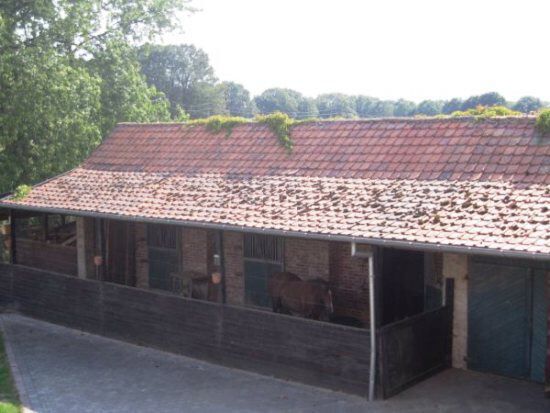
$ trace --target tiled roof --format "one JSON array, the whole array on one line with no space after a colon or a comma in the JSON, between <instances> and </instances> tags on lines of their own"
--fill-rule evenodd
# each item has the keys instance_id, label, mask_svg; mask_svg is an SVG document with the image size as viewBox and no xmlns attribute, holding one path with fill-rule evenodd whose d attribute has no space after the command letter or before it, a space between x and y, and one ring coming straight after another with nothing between
<instances>
[{"instance_id":1,"label":"tiled roof","mask_svg":"<svg viewBox=\"0 0 550 413\"><path fill-rule=\"evenodd\" d=\"M214 135L201 126L189 127L177 124L121 124L81 167L35 187L25 199L18 201L5 200L3 204L97 213L136 217L332 235L550 254L550 147L535 130L533 117L484 120L456 119L348 121L319 122L297 126L291 131L295 149L289 155L266 126L254 124L239 126L228 136L223 132Z\"/></svg>"}]
</instances>

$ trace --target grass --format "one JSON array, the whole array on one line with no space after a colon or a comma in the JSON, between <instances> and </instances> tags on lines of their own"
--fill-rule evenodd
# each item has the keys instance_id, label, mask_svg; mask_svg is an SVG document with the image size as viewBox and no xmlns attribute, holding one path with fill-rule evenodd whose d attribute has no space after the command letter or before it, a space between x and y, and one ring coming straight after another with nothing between
<instances>
[{"instance_id":1,"label":"grass","mask_svg":"<svg viewBox=\"0 0 550 413\"><path fill-rule=\"evenodd\" d=\"M9 365L5 351L4 343L2 338L0 335L0 413L21 413L21 406L9 367Z\"/></svg>"}]
</instances>

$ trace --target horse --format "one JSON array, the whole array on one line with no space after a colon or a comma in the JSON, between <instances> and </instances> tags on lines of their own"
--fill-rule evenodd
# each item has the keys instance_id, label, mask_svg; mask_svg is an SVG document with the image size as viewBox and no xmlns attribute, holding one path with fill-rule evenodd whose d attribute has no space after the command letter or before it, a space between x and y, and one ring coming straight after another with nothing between
<instances>
[{"instance_id":1,"label":"horse","mask_svg":"<svg viewBox=\"0 0 550 413\"><path fill-rule=\"evenodd\" d=\"M279 272L271 275L268 281L268 290L272 303L272 308L274 312L296 315L311 319L328 321L333 312L332 293L327 282L319 278L310 280L304 280L294 273L288 272Z\"/></svg>"}]
</instances>

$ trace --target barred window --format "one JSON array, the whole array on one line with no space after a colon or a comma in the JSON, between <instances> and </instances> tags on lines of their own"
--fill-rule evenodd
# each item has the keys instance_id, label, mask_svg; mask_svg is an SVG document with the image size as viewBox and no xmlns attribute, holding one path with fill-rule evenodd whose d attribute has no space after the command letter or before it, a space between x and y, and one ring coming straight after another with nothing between
<instances>
[{"instance_id":1,"label":"barred window","mask_svg":"<svg viewBox=\"0 0 550 413\"><path fill-rule=\"evenodd\" d=\"M244 258L255 259L280 263L283 261L283 241L280 237L256 234L245 234L244 239Z\"/></svg>"},{"instance_id":2,"label":"barred window","mask_svg":"<svg viewBox=\"0 0 550 413\"><path fill-rule=\"evenodd\" d=\"M148 246L153 248L176 249L177 247L177 227L168 225L149 225L147 228L147 234Z\"/></svg>"}]
</instances>

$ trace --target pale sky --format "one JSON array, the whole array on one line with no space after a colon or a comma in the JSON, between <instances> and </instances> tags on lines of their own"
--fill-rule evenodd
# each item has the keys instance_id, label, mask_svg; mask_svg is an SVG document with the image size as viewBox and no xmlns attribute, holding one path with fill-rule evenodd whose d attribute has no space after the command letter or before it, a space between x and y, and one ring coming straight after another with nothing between
<instances>
[{"instance_id":1,"label":"pale sky","mask_svg":"<svg viewBox=\"0 0 550 413\"><path fill-rule=\"evenodd\" d=\"M242 84L255 95L270 87L288 87L312 97L321 93L338 92L349 94L363 94L386 99L403 98L419 102L424 99L447 99L497 91L511 101L525 95L533 95L550 102L550 0L337 0L194 0L193 5L202 10L184 19L185 34L171 34L164 41L168 43L191 43L207 51L219 80L231 80Z\"/></svg>"}]
</instances>

